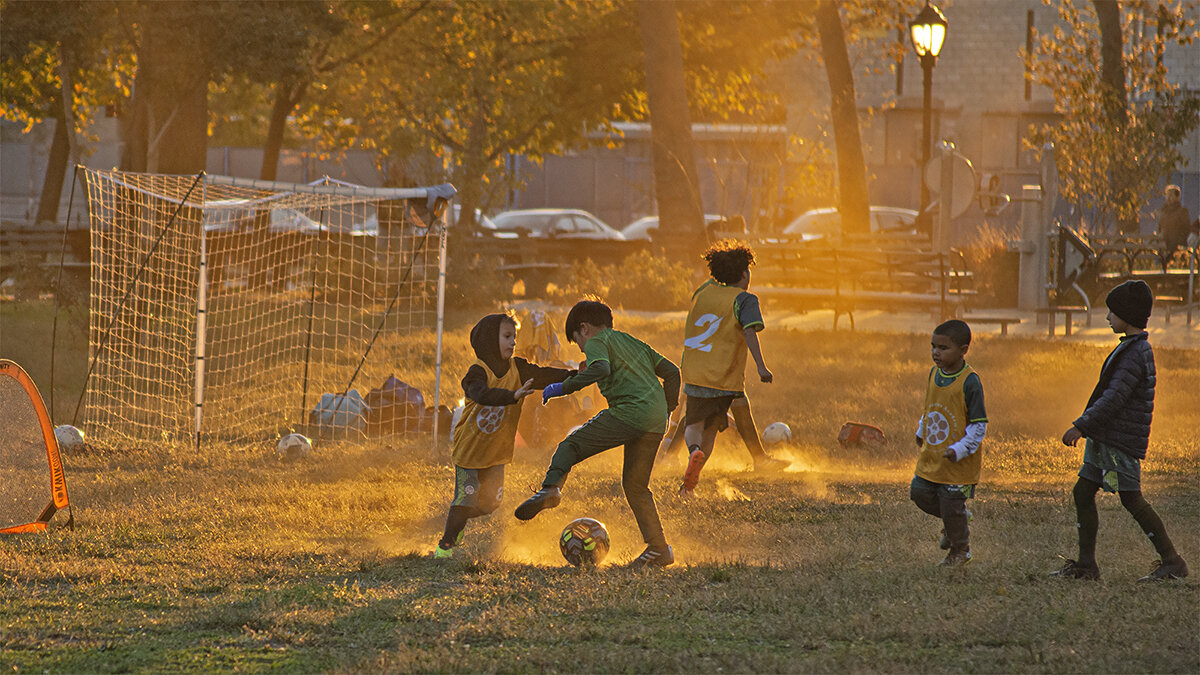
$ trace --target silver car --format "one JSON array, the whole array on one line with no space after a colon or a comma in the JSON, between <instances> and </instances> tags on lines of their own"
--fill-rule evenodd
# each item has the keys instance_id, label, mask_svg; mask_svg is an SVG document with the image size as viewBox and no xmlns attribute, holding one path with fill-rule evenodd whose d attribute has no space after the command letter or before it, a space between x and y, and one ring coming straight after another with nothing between
<instances>
[{"instance_id":1,"label":"silver car","mask_svg":"<svg viewBox=\"0 0 1200 675\"><path fill-rule=\"evenodd\" d=\"M820 208L807 211L791 222L783 231L784 235L798 236L805 241L823 239L838 239L842 234L841 213L835 208ZM870 225L871 233L915 233L918 211L897 207L881 206L870 206Z\"/></svg>"}]
</instances>

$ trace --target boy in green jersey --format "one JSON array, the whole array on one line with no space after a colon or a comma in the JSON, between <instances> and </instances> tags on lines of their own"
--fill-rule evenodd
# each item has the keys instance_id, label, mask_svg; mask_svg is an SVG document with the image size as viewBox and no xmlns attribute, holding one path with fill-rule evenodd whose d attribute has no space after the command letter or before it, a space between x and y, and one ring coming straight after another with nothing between
<instances>
[{"instance_id":1,"label":"boy in green jersey","mask_svg":"<svg viewBox=\"0 0 1200 675\"><path fill-rule=\"evenodd\" d=\"M655 457L670 412L677 406L681 379L679 369L648 345L624 332L614 330L611 308L599 301L581 301L572 308L566 320L565 330L568 340L577 344L586 356L586 368L561 382L548 386L543 392L543 403L552 398L569 394L596 382L609 406L558 444L540 490L516 508L515 516L521 520L530 520L543 510L557 506L561 499L561 488L573 466L592 456L619 445L624 445L622 484L647 548L628 565L635 568L668 566L674 562L673 551L666 541L653 496L648 485Z\"/></svg>"}]
</instances>

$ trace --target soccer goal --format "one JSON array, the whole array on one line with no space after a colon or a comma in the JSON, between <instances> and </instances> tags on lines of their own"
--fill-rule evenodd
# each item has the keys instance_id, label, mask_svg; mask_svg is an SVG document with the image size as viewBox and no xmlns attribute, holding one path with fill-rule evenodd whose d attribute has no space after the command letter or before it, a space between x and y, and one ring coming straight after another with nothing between
<instances>
[{"instance_id":1,"label":"soccer goal","mask_svg":"<svg viewBox=\"0 0 1200 675\"><path fill-rule=\"evenodd\" d=\"M92 251L88 382L75 416L94 444L141 446L165 442L188 443L220 438L234 443L271 439L306 426L308 414L324 393L368 392L393 374L424 392L436 409L440 393L446 233L441 214L454 189L450 186L403 189L368 188L325 179L307 185L205 175L185 176L86 170Z\"/></svg>"}]
</instances>

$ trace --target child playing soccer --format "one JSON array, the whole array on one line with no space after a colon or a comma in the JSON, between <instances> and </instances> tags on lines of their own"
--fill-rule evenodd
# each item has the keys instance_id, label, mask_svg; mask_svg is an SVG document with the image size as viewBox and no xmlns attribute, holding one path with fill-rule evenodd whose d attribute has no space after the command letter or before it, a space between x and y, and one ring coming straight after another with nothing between
<instances>
[{"instance_id":1,"label":"child playing soccer","mask_svg":"<svg viewBox=\"0 0 1200 675\"><path fill-rule=\"evenodd\" d=\"M742 435L755 460L756 468L779 469L784 463L769 457L762 449L747 402L743 406L736 403L745 400L744 375L747 351L754 358L761 382L768 383L774 378L763 359L757 335L764 325L757 297L748 292L754 253L747 245L733 240L721 240L704 253L712 277L694 292L685 328L682 370L687 403L683 423L685 440L689 456L679 495L687 497L693 494L704 464L711 455L717 433L728 427L728 414L732 408L742 419L735 418L740 432L744 426L750 427Z\"/></svg>"},{"instance_id":2,"label":"child playing soccer","mask_svg":"<svg viewBox=\"0 0 1200 675\"><path fill-rule=\"evenodd\" d=\"M565 328L568 339L578 345L586 357L586 367L576 375L544 388L543 401L575 392L595 382L610 406L569 435L557 446L541 488L515 510L519 520L530 520L543 510L557 506L561 499L561 488L573 466L592 456L618 445L624 445L622 486L647 548L628 565L633 568L664 567L674 563L673 549L667 544L652 493L648 485L655 457L669 414L677 404L680 381L678 368L643 342L623 332L614 330L611 309L599 301L580 301L569 311Z\"/></svg>"},{"instance_id":3,"label":"child playing soccer","mask_svg":"<svg viewBox=\"0 0 1200 675\"><path fill-rule=\"evenodd\" d=\"M433 553L434 558L450 558L461 543L467 520L491 513L498 507L503 494L504 466L512 461L516 431L521 411L520 401L532 391L560 382L576 371L541 367L513 355L516 344L517 325L513 317L505 314L491 314L482 318L471 331L470 341L477 358L462 380L466 401L462 416L453 431L452 457L455 465L455 494L449 510L444 533Z\"/></svg>"},{"instance_id":4,"label":"child playing soccer","mask_svg":"<svg viewBox=\"0 0 1200 675\"><path fill-rule=\"evenodd\" d=\"M1083 413L1062 436L1063 444L1074 447L1080 438L1086 438L1083 460L1073 492L1077 516L1079 559L1069 561L1051 576L1097 580L1101 576L1095 557L1098 517L1095 499L1097 491L1117 492L1122 504L1150 539L1161 558L1154 570L1138 581L1153 581L1188 576L1187 564L1175 549L1158 514L1142 495L1140 481L1140 464L1146 455L1152 417L1156 374L1153 352L1145 330L1153 303L1153 293L1144 281L1127 281L1114 288L1107 296L1108 320L1114 333L1123 334L1119 343L1104 361L1098 382Z\"/></svg>"},{"instance_id":5,"label":"child playing soccer","mask_svg":"<svg viewBox=\"0 0 1200 675\"><path fill-rule=\"evenodd\" d=\"M980 477L981 461L980 444L985 434L987 421L982 385L978 376L964 360L970 346L971 334L968 324L958 320L949 320L936 327L931 338L932 360L936 366L929 373L923 413L916 434L916 443L921 450L910 488L910 498L922 511L942 519L943 527L940 548L949 550L941 566L962 566L971 561L968 523L972 515L965 505L967 499L973 497Z\"/></svg>"}]
</instances>

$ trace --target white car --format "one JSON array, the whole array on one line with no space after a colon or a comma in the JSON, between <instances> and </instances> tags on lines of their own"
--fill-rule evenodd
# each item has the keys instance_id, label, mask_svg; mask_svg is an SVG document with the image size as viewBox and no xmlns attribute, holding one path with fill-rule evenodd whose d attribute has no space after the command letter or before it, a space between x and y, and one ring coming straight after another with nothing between
<instances>
[{"instance_id":1,"label":"white car","mask_svg":"<svg viewBox=\"0 0 1200 675\"><path fill-rule=\"evenodd\" d=\"M799 236L805 241L829 238L834 239L840 238L842 233L841 214L836 208L821 208L808 211L791 222L783 231L784 235ZM870 206L870 228L872 233L916 233L917 211L898 207L880 206Z\"/></svg>"},{"instance_id":2,"label":"white car","mask_svg":"<svg viewBox=\"0 0 1200 675\"><path fill-rule=\"evenodd\" d=\"M621 232L627 240L634 241L640 240L645 241L651 241L659 226L659 216L647 216L638 219L630 223L623 228ZM705 214L705 225L724 219L722 216L713 214Z\"/></svg>"},{"instance_id":3,"label":"white car","mask_svg":"<svg viewBox=\"0 0 1200 675\"><path fill-rule=\"evenodd\" d=\"M491 219L492 229L496 237L514 236L519 233L532 238L540 238L568 240L611 241L625 242L625 238L621 233L586 211L569 209L529 209L503 212Z\"/></svg>"}]
</instances>

